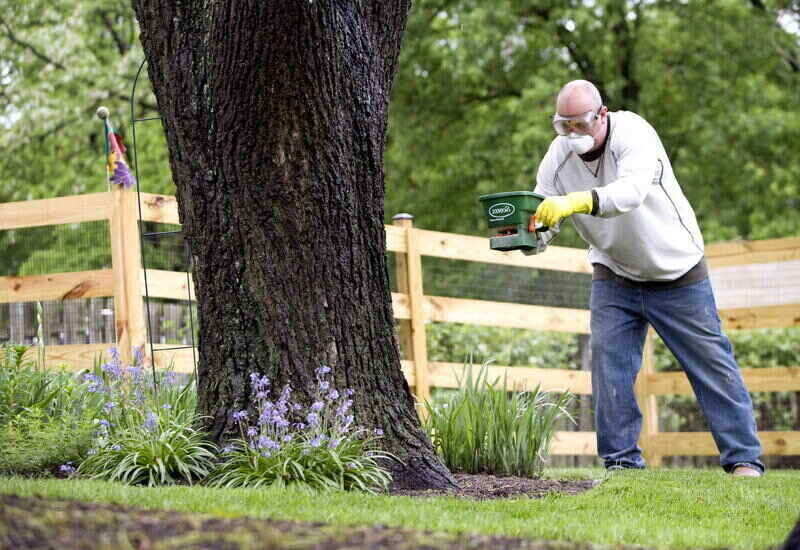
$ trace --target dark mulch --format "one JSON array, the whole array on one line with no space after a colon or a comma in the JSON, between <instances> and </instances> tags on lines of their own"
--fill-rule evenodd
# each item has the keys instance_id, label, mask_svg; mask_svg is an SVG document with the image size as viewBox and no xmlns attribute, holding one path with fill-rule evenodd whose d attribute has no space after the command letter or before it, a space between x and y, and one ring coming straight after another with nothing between
<instances>
[{"instance_id":1,"label":"dark mulch","mask_svg":"<svg viewBox=\"0 0 800 550\"><path fill-rule=\"evenodd\" d=\"M581 493L597 485L598 480L571 480L565 481L559 480L535 479L509 476L503 477L486 474L453 474L460 487L456 490L392 490L391 495L397 495L426 497L435 496L452 496L478 500L483 500L500 498L521 497L540 498L551 493L574 495Z\"/></svg>"},{"instance_id":2,"label":"dark mulch","mask_svg":"<svg viewBox=\"0 0 800 550\"><path fill-rule=\"evenodd\" d=\"M471 534L456 535L383 526L346 527L316 523L307 523L246 518L222 518L170 511L146 510L113 504L29 498L0 494L0 549L28 549L32 550L75 549L99 550L123 548L136 550L183 549L233 550L286 548L324 550L347 549L482 549L589 550L593 545L553 542L545 542L506 537ZM537 498L552 493L574 495L592 488L597 482L544 480L486 475L455 474L459 488L451 491L422 491L394 490L391 494L419 497L446 495L479 500L513 497Z\"/></svg>"}]
</instances>

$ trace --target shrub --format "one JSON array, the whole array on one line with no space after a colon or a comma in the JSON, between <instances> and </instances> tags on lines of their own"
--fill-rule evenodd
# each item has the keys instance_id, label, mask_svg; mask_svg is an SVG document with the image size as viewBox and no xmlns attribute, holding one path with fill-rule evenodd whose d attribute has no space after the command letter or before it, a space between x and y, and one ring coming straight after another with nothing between
<instances>
[{"instance_id":1,"label":"shrub","mask_svg":"<svg viewBox=\"0 0 800 550\"><path fill-rule=\"evenodd\" d=\"M472 374L472 365L466 369L466 379L459 378L459 391L451 393L439 404L425 403L427 413L424 426L434 445L447 467L454 471L535 477L541 474L557 418L570 415L566 408L572 397L567 391L553 399L538 387L530 392L510 392L505 379L501 388L496 380L490 384L487 380L488 364L483 364L475 378Z\"/></svg>"},{"instance_id":2,"label":"shrub","mask_svg":"<svg viewBox=\"0 0 800 550\"><path fill-rule=\"evenodd\" d=\"M77 473L93 477L130 483L154 485L181 482L191 483L204 478L212 471L216 447L205 439L204 434L195 427L200 419L196 413L196 393L193 379L183 385L177 384L171 370L158 372L152 386L146 383L139 354L133 365L123 366L116 350L112 349L110 361L85 374L89 392L102 397L101 413L96 422L97 429L93 447L78 468Z\"/></svg>"},{"instance_id":3,"label":"shrub","mask_svg":"<svg viewBox=\"0 0 800 550\"><path fill-rule=\"evenodd\" d=\"M355 489L370 492L386 489L391 481L390 474L379 466L378 461L392 459L391 455L376 449L376 441L380 434L370 434L364 429L353 426L353 417L350 413L352 389L341 393L331 387L326 375L330 372L330 367L320 367L317 371L317 384L313 403L307 409L291 401L291 387L286 385L275 402L269 399L269 379L256 373L251 374L252 400L255 404L255 418L251 419L247 411L237 411L233 416L239 427L240 437L231 441L223 451L223 462L210 481L215 486L236 487L285 486L290 484L317 490L348 490ZM292 418L302 420L293 423Z\"/></svg>"}]
</instances>

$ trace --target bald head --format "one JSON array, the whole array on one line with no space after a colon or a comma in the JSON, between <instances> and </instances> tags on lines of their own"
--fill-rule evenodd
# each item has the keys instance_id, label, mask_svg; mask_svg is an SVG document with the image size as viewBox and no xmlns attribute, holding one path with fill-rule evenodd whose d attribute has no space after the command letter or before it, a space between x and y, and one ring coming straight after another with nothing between
<instances>
[{"instance_id":1,"label":"bald head","mask_svg":"<svg viewBox=\"0 0 800 550\"><path fill-rule=\"evenodd\" d=\"M569 82L562 87L558 94L556 102L556 110L559 115L564 116L576 116L589 111L596 111L600 109L602 105L602 99L599 92L594 84L586 80L575 80Z\"/></svg>"}]
</instances>

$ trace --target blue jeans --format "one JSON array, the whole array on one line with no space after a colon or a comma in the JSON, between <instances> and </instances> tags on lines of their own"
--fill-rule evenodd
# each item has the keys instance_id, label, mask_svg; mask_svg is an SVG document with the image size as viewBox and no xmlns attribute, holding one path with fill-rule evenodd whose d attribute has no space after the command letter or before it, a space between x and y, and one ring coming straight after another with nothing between
<instances>
[{"instance_id":1,"label":"blue jeans","mask_svg":"<svg viewBox=\"0 0 800 550\"><path fill-rule=\"evenodd\" d=\"M634 382L642 362L642 353L648 325L652 326L682 366L687 375L720 453L720 464L727 472L742 463L753 465L763 470L765 466L758 460L761 453L751 401L735 360L730 342L722 332L712 288L708 278L698 282L673 289L657 289L625 286L613 280L596 280L592 281L591 314L592 387L594 397L598 453L607 467L614 465L636 468L645 467L638 440L642 424L642 415L635 399Z\"/></svg>"}]
</instances>

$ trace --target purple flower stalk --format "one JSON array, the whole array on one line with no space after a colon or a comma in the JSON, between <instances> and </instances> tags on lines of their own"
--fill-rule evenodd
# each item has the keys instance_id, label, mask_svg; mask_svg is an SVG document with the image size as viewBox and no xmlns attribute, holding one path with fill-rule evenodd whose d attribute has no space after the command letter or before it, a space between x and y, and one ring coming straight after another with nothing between
<instances>
[{"instance_id":1,"label":"purple flower stalk","mask_svg":"<svg viewBox=\"0 0 800 550\"><path fill-rule=\"evenodd\" d=\"M248 414L246 410L240 410L242 411L234 412L232 416L234 420L238 422L241 421L245 420L248 418Z\"/></svg>"},{"instance_id":2,"label":"purple flower stalk","mask_svg":"<svg viewBox=\"0 0 800 550\"><path fill-rule=\"evenodd\" d=\"M324 365L316 369L315 373L319 376L323 376L331 372L331 368L327 366Z\"/></svg>"},{"instance_id":3,"label":"purple flower stalk","mask_svg":"<svg viewBox=\"0 0 800 550\"><path fill-rule=\"evenodd\" d=\"M76 472L76 468L70 463L65 463L67 464L63 464L59 467L59 471L63 474L64 474L68 476L72 475Z\"/></svg>"},{"instance_id":4,"label":"purple flower stalk","mask_svg":"<svg viewBox=\"0 0 800 550\"><path fill-rule=\"evenodd\" d=\"M158 417L154 412L151 411L147 413L146 418L143 424L144 428L150 431L154 430L157 425Z\"/></svg>"}]
</instances>

